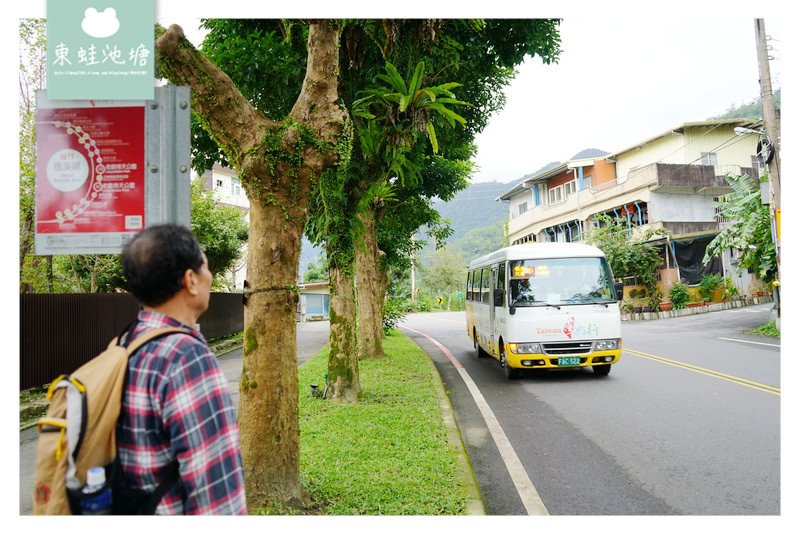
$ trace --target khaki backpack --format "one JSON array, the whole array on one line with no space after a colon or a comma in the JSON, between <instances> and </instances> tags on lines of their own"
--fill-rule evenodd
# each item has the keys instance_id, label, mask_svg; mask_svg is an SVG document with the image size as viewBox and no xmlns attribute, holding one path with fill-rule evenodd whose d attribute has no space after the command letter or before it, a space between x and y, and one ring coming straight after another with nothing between
<instances>
[{"instance_id":1,"label":"khaki backpack","mask_svg":"<svg viewBox=\"0 0 800 533\"><path fill-rule=\"evenodd\" d=\"M175 333L189 333L181 328L162 328L145 332L127 346L120 345L123 335L114 338L103 352L80 367L70 375L62 375L52 382L47 394L50 404L45 416L38 421L38 437L33 504L34 515L51 515L80 514L79 499L88 469L98 466L106 467L106 484L111 487L115 514L139 514L142 500L151 499L145 512L152 514L161 497L177 479L177 464L171 469L168 478L153 495L136 495L137 502L121 502L120 499L133 499L129 494L119 494L118 486L122 479L121 470L116 459L116 426L120 412L129 357L144 344L159 337Z\"/></svg>"}]
</instances>

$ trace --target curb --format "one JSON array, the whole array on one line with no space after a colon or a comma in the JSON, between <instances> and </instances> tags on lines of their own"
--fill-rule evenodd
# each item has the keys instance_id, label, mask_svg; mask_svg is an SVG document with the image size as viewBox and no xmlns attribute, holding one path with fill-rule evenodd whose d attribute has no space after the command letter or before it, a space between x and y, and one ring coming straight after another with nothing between
<instances>
[{"instance_id":1,"label":"curb","mask_svg":"<svg viewBox=\"0 0 800 533\"><path fill-rule=\"evenodd\" d=\"M457 466L459 470L459 477L467 495L467 503L464 515L471 516L486 516L485 507L480 495L478 488L453 411L452 406L446 393L438 369L433 361L427 353L421 350L426 355L426 359L431 369L431 375L434 379L438 396L441 415L447 431L448 444L455 455Z\"/></svg>"}]
</instances>

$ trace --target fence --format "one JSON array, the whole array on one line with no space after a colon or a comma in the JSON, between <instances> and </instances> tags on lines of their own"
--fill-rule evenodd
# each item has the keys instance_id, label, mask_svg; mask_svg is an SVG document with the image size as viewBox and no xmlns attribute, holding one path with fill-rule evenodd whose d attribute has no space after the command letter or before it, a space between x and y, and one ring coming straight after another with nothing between
<instances>
[{"instance_id":1,"label":"fence","mask_svg":"<svg viewBox=\"0 0 800 533\"><path fill-rule=\"evenodd\" d=\"M137 301L128 293L108 294L20 294L20 390L48 383L58 375L71 372L105 348L110 340L135 318L139 308ZM209 308L199 320L202 333L207 339L239 332L243 330L243 307L241 294L212 293Z\"/></svg>"}]
</instances>

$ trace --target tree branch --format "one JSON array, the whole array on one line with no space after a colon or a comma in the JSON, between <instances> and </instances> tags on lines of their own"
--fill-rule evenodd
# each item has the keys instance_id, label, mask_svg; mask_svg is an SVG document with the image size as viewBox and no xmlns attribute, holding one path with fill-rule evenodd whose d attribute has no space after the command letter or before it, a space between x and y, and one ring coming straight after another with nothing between
<instances>
[{"instance_id":1,"label":"tree branch","mask_svg":"<svg viewBox=\"0 0 800 533\"><path fill-rule=\"evenodd\" d=\"M228 75L212 63L187 40L180 26L172 24L167 31L160 26L156 28L160 34L156 41L156 48L159 55L160 67L170 82L179 85L187 85L191 87L192 95L192 109L207 123L206 128L231 158L234 165L239 166L241 154L258 143L261 139L257 125L261 123L268 127L275 124L253 107L236 87Z\"/></svg>"}]
</instances>

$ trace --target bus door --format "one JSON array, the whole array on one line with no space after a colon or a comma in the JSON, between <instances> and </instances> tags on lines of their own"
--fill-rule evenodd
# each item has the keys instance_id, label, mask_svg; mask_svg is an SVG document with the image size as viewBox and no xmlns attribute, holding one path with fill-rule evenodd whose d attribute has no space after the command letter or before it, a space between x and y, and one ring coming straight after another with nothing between
<instances>
[{"instance_id":1,"label":"bus door","mask_svg":"<svg viewBox=\"0 0 800 533\"><path fill-rule=\"evenodd\" d=\"M495 352L494 348L496 341L495 316L494 293L494 289L497 285L498 269L498 265L491 266L491 274L489 287L489 291L488 311L489 309L488 324L490 344L487 351L494 356Z\"/></svg>"},{"instance_id":2,"label":"bus door","mask_svg":"<svg viewBox=\"0 0 800 533\"><path fill-rule=\"evenodd\" d=\"M499 343L499 339L505 326L505 316L502 308L505 307L505 267L506 263L500 263L492 268L492 300L490 304L490 308L492 339L492 350Z\"/></svg>"}]
</instances>

